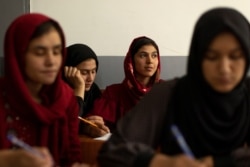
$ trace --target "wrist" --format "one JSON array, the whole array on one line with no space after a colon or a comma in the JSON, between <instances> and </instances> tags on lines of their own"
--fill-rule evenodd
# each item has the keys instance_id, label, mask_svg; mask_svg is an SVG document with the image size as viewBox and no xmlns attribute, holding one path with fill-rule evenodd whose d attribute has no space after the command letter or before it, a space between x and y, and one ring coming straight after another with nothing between
<instances>
[{"instance_id":1,"label":"wrist","mask_svg":"<svg viewBox=\"0 0 250 167\"><path fill-rule=\"evenodd\" d=\"M84 99L85 87L78 87L74 89L74 95L77 96L82 97L80 98Z\"/></svg>"}]
</instances>

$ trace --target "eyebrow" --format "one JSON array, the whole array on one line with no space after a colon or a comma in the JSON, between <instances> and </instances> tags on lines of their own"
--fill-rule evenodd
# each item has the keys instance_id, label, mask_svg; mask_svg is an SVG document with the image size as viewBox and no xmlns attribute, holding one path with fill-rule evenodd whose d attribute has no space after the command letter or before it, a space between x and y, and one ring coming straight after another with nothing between
<instances>
[{"instance_id":1,"label":"eyebrow","mask_svg":"<svg viewBox=\"0 0 250 167\"><path fill-rule=\"evenodd\" d=\"M140 51L139 53L144 53L148 54L149 53L149 54L153 53L157 53L158 55L158 52L156 51L151 52L151 53L144 51Z\"/></svg>"},{"instance_id":2,"label":"eyebrow","mask_svg":"<svg viewBox=\"0 0 250 167\"><path fill-rule=\"evenodd\" d=\"M81 71L92 71L98 69L96 67L92 69L78 69Z\"/></svg>"},{"instance_id":3,"label":"eyebrow","mask_svg":"<svg viewBox=\"0 0 250 167\"><path fill-rule=\"evenodd\" d=\"M38 46L34 46L34 47L30 49L39 49L46 50L47 48L47 47L40 45L36 45ZM62 47L62 45L60 44L56 45L55 45L51 48L56 49L61 49Z\"/></svg>"},{"instance_id":4,"label":"eyebrow","mask_svg":"<svg viewBox=\"0 0 250 167\"><path fill-rule=\"evenodd\" d=\"M229 51L232 52L243 51L242 47L238 47L236 48L235 48ZM219 51L211 48L208 48L206 52L217 52Z\"/></svg>"}]
</instances>

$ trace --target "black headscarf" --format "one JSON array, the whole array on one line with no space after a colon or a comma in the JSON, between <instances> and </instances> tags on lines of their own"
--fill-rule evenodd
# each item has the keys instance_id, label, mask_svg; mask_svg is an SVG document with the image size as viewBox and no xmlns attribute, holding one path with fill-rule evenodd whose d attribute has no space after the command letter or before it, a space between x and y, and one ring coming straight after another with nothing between
<instances>
[{"instance_id":1,"label":"black headscarf","mask_svg":"<svg viewBox=\"0 0 250 167\"><path fill-rule=\"evenodd\" d=\"M88 46L84 44L74 44L67 47L67 57L65 65L67 66L71 66L75 67L76 66L82 62L86 60L91 58L95 60L96 62L97 69L96 70L98 69L98 60L96 55L94 51Z\"/></svg>"},{"instance_id":2,"label":"black headscarf","mask_svg":"<svg viewBox=\"0 0 250 167\"><path fill-rule=\"evenodd\" d=\"M76 66L82 62L87 60L88 59L94 59L96 63L96 72L98 68L98 60L96 55L94 51L88 46L84 44L74 44L67 47L67 57L66 61L65 66L71 66L75 67ZM95 84L94 82L89 91L85 91L83 107L83 110L80 115L83 116L87 115L92 108L95 99L101 96L101 92L100 89L96 83Z\"/></svg>"},{"instance_id":3,"label":"black headscarf","mask_svg":"<svg viewBox=\"0 0 250 167\"><path fill-rule=\"evenodd\" d=\"M234 149L242 145L246 139L249 129L250 118L249 114L250 110L249 103L249 91L245 85L245 81L249 65L250 53L250 33L249 24L247 20L242 14L235 10L230 8L216 8L206 12L201 16L196 24L193 35L190 49L187 67L187 75L180 79L176 86L171 109L173 114L170 116L173 122L179 126L191 148L197 157L201 157L207 155L224 155L229 153ZM246 66L245 73L242 80L231 92L225 93L219 93L212 89L205 80L202 73L202 61L205 53L213 39L220 33L225 31L228 31L235 35L241 45L246 56Z\"/></svg>"}]
</instances>

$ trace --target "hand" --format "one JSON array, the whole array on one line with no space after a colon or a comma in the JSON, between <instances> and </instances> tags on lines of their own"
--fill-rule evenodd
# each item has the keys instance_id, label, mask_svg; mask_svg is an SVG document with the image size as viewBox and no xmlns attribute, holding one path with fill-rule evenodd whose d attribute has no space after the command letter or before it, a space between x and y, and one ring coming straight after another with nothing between
<instances>
[{"instance_id":1,"label":"hand","mask_svg":"<svg viewBox=\"0 0 250 167\"><path fill-rule=\"evenodd\" d=\"M213 167L214 165L213 159L212 156L207 156L202 158L201 157L200 162L201 162L207 165L205 166L207 167Z\"/></svg>"},{"instance_id":2,"label":"hand","mask_svg":"<svg viewBox=\"0 0 250 167\"><path fill-rule=\"evenodd\" d=\"M98 128L95 127L90 125L86 125L85 129L84 127L84 132L90 136L93 137L99 137L104 135L108 133L110 133L109 127L105 126L105 124L102 117L98 116L88 116L90 117L85 118L98 126Z\"/></svg>"},{"instance_id":3,"label":"hand","mask_svg":"<svg viewBox=\"0 0 250 167\"><path fill-rule=\"evenodd\" d=\"M30 153L25 150L21 149L15 150L4 150L0 151L0 156L3 158L0 161L1 166L10 167L16 166L21 167L52 167L53 165L53 161L52 157L49 152L46 148L34 148L36 149L39 151L40 151L43 156L42 158L37 156Z\"/></svg>"},{"instance_id":4,"label":"hand","mask_svg":"<svg viewBox=\"0 0 250 167\"><path fill-rule=\"evenodd\" d=\"M66 67L65 65L64 70L65 77L69 83L73 86L75 96L79 96L83 98L84 97L85 87L85 82L82 76L81 75L80 71L75 67L67 66Z\"/></svg>"},{"instance_id":5,"label":"hand","mask_svg":"<svg viewBox=\"0 0 250 167\"><path fill-rule=\"evenodd\" d=\"M151 161L149 167L164 167L168 166L173 167L208 167L207 165L203 163L198 160L192 159L185 155L169 156L167 156L163 154L156 154Z\"/></svg>"}]
</instances>

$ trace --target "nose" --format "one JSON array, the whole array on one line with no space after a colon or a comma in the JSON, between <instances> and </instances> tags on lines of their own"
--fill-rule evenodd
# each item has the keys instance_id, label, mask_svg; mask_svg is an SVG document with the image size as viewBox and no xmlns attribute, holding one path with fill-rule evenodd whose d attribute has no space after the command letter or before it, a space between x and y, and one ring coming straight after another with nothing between
<instances>
[{"instance_id":1,"label":"nose","mask_svg":"<svg viewBox=\"0 0 250 167\"><path fill-rule=\"evenodd\" d=\"M94 80L94 74L92 73L88 73L87 77L87 81L91 82L92 81Z\"/></svg>"},{"instance_id":2,"label":"nose","mask_svg":"<svg viewBox=\"0 0 250 167\"><path fill-rule=\"evenodd\" d=\"M146 62L148 63L152 63L153 59L153 57L151 56L147 56Z\"/></svg>"},{"instance_id":3,"label":"nose","mask_svg":"<svg viewBox=\"0 0 250 167\"><path fill-rule=\"evenodd\" d=\"M55 57L53 53L52 52L48 52L45 57L46 66L47 65L52 65L54 63Z\"/></svg>"},{"instance_id":4,"label":"nose","mask_svg":"<svg viewBox=\"0 0 250 167\"><path fill-rule=\"evenodd\" d=\"M221 59L218 65L219 71L220 73L225 74L231 71L231 63L229 59L228 58L225 58Z\"/></svg>"}]
</instances>

